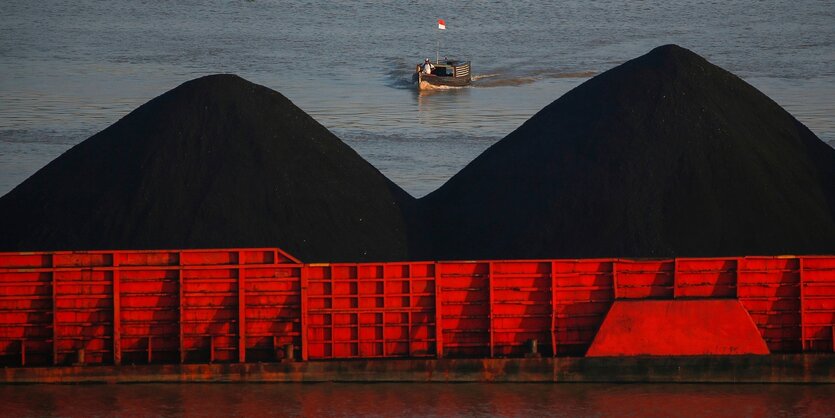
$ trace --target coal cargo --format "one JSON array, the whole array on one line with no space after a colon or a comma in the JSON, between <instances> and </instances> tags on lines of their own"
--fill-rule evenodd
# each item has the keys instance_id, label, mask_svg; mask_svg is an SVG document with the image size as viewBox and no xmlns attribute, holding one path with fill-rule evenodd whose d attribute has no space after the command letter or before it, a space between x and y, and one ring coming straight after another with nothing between
<instances>
[{"instance_id":1,"label":"coal cargo","mask_svg":"<svg viewBox=\"0 0 835 418\"><path fill-rule=\"evenodd\" d=\"M406 224L402 214L413 199L334 135L277 92L232 75L213 75L190 81L146 103L106 129L75 146L0 199L0 251L32 250L251 247L279 245L305 261L344 261L408 259Z\"/></svg>"},{"instance_id":2,"label":"coal cargo","mask_svg":"<svg viewBox=\"0 0 835 418\"><path fill-rule=\"evenodd\" d=\"M810 254L835 252L835 151L772 100L739 78L686 49L667 44L593 78L544 108L510 135L495 144L436 191L419 201L430 236L423 251L438 259L719 256L745 254Z\"/></svg>"},{"instance_id":3,"label":"coal cargo","mask_svg":"<svg viewBox=\"0 0 835 418\"><path fill-rule=\"evenodd\" d=\"M208 76L185 84L153 100L67 152L0 199L0 251L280 246L305 261L375 261L435 259L496 259L707 256L833 253L835 242L835 151L770 99L740 79L687 50L673 45L659 48L589 80L551 104L467 166L440 189L417 202L327 130L278 93L231 75Z\"/></svg>"}]
</instances>

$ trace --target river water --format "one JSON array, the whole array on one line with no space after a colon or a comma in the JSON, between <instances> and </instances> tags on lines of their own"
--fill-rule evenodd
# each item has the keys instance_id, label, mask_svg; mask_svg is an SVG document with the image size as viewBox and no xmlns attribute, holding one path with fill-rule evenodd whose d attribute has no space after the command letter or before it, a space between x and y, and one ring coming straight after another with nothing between
<instances>
[{"instance_id":1,"label":"river water","mask_svg":"<svg viewBox=\"0 0 835 418\"><path fill-rule=\"evenodd\" d=\"M0 386L0 398L5 416L14 417L140 417L285 416L330 417L367 416L386 417L534 417L546 416L623 417L825 417L834 415L835 385L741 385L663 384L641 385L585 384L332 384L181 384Z\"/></svg>"},{"instance_id":2,"label":"river water","mask_svg":"<svg viewBox=\"0 0 835 418\"><path fill-rule=\"evenodd\" d=\"M417 197L435 189L490 145L513 130L540 109L591 76L666 43L679 43L733 72L764 91L826 141L835 142L835 4L830 0L750 1L655 0L645 1L460 1L423 0L412 2L280 0L181 0L174 2L130 0L27 1L7 0L0 2L0 196L70 147L111 124L137 106L187 80L210 73L231 72L279 91L347 142L385 174ZM471 59L477 80L471 88L419 95L408 82L414 64L426 57L433 57L440 41L441 54ZM437 31L436 19L445 18L447 31Z\"/></svg>"}]
</instances>

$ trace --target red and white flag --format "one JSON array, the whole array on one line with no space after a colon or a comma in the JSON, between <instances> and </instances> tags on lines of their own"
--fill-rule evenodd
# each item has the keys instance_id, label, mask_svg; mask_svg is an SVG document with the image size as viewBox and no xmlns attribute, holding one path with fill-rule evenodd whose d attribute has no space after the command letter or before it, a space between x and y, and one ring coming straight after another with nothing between
<instances>
[{"instance_id":1,"label":"red and white flag","mask_svg":"<svg viewBox=\"0 0 835 418\"><path fill-rule=\"evenodd\" d=\"M438 22L438 28L441 30L445 30L446 28L445 22L443 19L439 19Z\"/></svg>"}]
</instances>

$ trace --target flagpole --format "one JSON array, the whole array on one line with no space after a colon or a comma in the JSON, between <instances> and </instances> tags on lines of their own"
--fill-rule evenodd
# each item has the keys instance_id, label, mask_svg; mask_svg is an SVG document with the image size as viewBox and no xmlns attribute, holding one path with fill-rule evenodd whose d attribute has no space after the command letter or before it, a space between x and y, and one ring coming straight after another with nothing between
<instances>
[{"instance_id":1,"label":"flagpole","mask_svg":"<svg viewBox=\"0 0 835 418\"><path fill-rule=\"evenodd\" d=\"M436 58L436 64L440 63L439 57L440 43L440 37L441 37L440 33L444 30L445 30L445 23L443 19L439 19L438 22L438 33L437 37Z\"/></svg>"},{"instance_id":2,"label":"flagpole","mask_svg":"<svg viewBox=\"0 0 835 418\"><path fill-rule=\"evenodd\" d=\"M437 30L436 45L436 64L440 63L439 62L439 58L440 38L440 32L441 34L440 26Z\"/></svg>"}]
</instances>

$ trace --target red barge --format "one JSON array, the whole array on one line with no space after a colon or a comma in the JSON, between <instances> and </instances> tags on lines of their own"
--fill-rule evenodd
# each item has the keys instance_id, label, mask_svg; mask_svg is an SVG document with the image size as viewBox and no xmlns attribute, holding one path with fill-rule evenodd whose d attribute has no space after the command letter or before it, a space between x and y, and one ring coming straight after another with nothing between
<instances>
[{"instance_id":1,"label":"red barge","mask_svg":"<svg viewBox=\"0 0 835 418\"><path fill-rule=\"evenodd\" d=\"M614 259L581 259L355 263L304 263L278 248L241 249L0 253L0 360L4 367L4 382L147 381L373 381L377 380L640 381L772 381L835 382L835 256L762 256L650 260Z\"/></svg>"}]
</instances>

